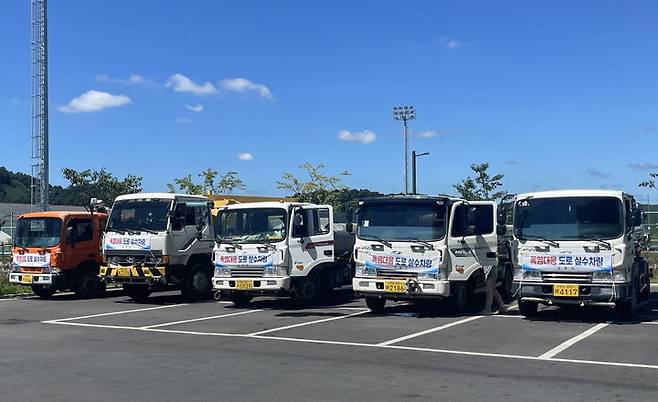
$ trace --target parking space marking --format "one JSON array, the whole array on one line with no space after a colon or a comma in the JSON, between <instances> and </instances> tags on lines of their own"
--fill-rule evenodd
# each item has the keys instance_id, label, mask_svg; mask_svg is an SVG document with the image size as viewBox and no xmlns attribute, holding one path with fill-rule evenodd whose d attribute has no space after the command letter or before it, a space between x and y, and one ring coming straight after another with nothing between
<instances>
[{"instance_id":1,"label":"parking space marking","mask_svg":"<svg viewBox=\"0 0 658 402\"><path fill-rule=\"evenodd\" d=\"M227 317L237 316L247 314L264 311L260 309L256 309L254 310L249 310L232 313L225 314L192 319L170 322L140 327L140 329L148 329L157 328L182 324L201 321L217 319Z\"/></svg>"},{"instance_id":2,"label":"parking space marking","mask_svg":"<svg viewBox=\"0 0 658 402\"><path fill-rule=\"evenodd\" d=\"M247 336L252 336L261 335L274 332L316 324L344 319L360 315L371 312L369 310L365 310L341 316L328 318L295 324L290 325L271 329L265 330L247 334Z\"/></svg>"},{"instance_id":3,"label":"parking space marking","mask_svg":"<svg viewBox=\"0 0 658 402\"><path fill-rule=\"evenodd\" d=\"M567 340L559 345L548 351L538 357L540 359L550 359L577 343L601 330L609 325L608 323L599 323L593 327Z\"/></svg>"},{"instance_id":4,"label":"parking space marking","mask_svg":"<svg viewBox=\"0 0 658 402\"><path fill-rule=\"evenodd\" d=\"M658 321L652 321L648 322L642 322L642 324L654 325L658 325Z\"/></svg>"},{"instance_id":5,"label":"parking space marking","mask_svg":"<svg viewBox=\"0 0 658 402\"><path fill-rule=\"evenodd\" d=\"M159 306L129 310L127 310L112 312L81 316L68 318L45 321L43 322L48 323L54 323L79 320L100 317L116 315L147 311L176 307L188 305L184 303L182 304L178 304Z\"/></svg>"},{"instance_id":6,"label":"parking space marking","mask_svg":"<svg viewBox=\"0 0 658 402\"><path fill-rule=\"evenodd\" d=\"M441 326L418 332L397 338L377 344L377 346L388 346L421 336L426 335L459 325L473 321L481 318L485 316L479 315L480 316L475 316L456 321L442 325Z\"/></svg>"}]
</instances>

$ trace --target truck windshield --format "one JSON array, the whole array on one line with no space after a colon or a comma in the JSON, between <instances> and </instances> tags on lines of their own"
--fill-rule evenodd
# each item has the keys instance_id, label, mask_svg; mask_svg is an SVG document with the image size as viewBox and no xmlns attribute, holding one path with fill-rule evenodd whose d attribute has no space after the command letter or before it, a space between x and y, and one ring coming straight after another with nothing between
<instances>
[{"instance_id":1,"label":"truck windshield","mask_svg":"<svg viewBox=\"0 0 658 402\"><path fill-rule=\"evenodd\" d=\"M217 217L216 224L216 237L217 241L227 241L241 243L276 242L285 239L287 230L287 211L282 208L250 208L246 209L236 209L220 211Z\"/></svg>"},{"instance_id":2,"label":"truck windshield","mask_svg":"<svg viewBox=\"0 0 658 402\"><path fill-rule=\"evenodd\" d=\"M612 197L566 197L562 198L549 198L520 200L516 202L514 223L516 236L520 239L542 238L549 240L565 240L612 239L620 237L623 233L622 203L620 199Z\"/></svg>"},{"instance_id":3,"label":"truck windshield","mask_svg":"<svg viewBox=\"0 0 658 402\"><path fill-rule=\"evenodd\" d=\"M22 247L51 247L59 244L61 235L62 223L61 219L57 218L22 218L18 220L15 232L15 245Z\"/></svg>"},{"instance_id":4,"label":"truck windshield","mask_svg":"<svg viewBox=\"0 0 658 402\"><path fill-rule=\"evenodd\" d=\"M125 231L138 230L165 231L167 227L168 213L170 209L171 201L137 200L127 200L125 201L118 201L114 203L108 223L107 230Z\"/></svg>"},{"instance_id":5,"label":"truck windshield","mask_svg":"<svg viewBox=\"0 0 658 402\"><path fill-rule=\"evenodd\" d=\"M420 240L424 241L439 240L445 236L446 209L445 205L429 204L396 204L366 205L362 206L358 214L357 236L362 239L377 238L390 241L409 241Z\"/></svg>"}]
</instances>

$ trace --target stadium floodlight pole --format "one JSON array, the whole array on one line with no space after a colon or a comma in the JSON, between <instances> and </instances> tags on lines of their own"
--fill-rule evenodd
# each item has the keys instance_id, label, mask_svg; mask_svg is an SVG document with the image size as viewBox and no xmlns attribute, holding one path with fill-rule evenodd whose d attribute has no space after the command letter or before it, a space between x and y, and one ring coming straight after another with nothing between
<instances>
[{"instance_id":1,"label":"stadium floodlight pole","mask_svg":"<svg viewBox=\"0 0 658 402\"><path fill-rule=\"evenodd\" d=\"M393 111L394 119L403 121L404 133L404 174L405 194L409 194L409 188L408 161L409 157L408 134L408 121L416 118L414 106L399 106L397 107L393 107Z\"/></svg>"},{"instance_id":2,"label":"stadium floodlight pole","mask_svg":"<svg viewBox=\"0 0 658 402\"><path fill-rule=\"evenodd\" d=\"M417 153L414 149L412 152L412 194L417 194L417 158L423 156L429 155L430 153L429 152Z\"/></svg>"}]
</instances>

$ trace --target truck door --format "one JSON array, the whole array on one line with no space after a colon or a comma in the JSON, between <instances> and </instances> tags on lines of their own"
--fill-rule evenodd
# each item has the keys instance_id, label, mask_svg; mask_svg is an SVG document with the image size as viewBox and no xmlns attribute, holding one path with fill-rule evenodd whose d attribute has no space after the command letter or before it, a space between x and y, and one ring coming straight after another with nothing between
<instances>
[{"instance_id":1,"label":"truck door","mask_svg":"<svg viewBox=\"0 0 658 402\"><path fill-rule=\"evenodd\" d=\"M333 211L332 207L328 205L321 205L317 206L310 206L296 207L292 213L290 229L289 255L291 259L291 276L305 275L311 269L320 264L334 261L334 244Z\"/></svg>"},{"instance_id":2,"label":"truck door","mask_svg":"<svg viewBox=\"0 0 658 402\"><path fill-rule=\"evenodd\" d=\"M66 268L74 268L83 262L90 261L96 262L98 253L98 244L94 239L94 229L91 217L87 218L72 218L67 221L65 231L65 239L67 251L63 257L64 259L63 263Z\"/></svg>"},{"instance_id":3,"label":"truck door","mask_svg":"<svg viewBox=\"0 0 658 402\"><path fill-rule=\"evenodd\" d=\"M459 201L453 205L449 228L448 244L451 267L450 279L467 279L471 273L484 266L497 266L497 235L496 231L497 221L497 203L488 201L468 202Z\"/></svg>"}]
</instances>

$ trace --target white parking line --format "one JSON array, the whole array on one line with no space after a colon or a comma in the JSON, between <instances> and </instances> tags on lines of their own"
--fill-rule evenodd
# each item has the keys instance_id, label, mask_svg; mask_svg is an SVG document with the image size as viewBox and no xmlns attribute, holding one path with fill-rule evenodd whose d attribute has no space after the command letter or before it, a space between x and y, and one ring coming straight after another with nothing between
<instances>
[{"instance_id":1,"label":"white parking line","mask_svg":"<svg viewBox=\"0 0 658 402\"><path fill-rule=\"evenodd\" d=\"M137 309L112 312L96 314L91 315L74 317L54 320L44 321L46 323L54 323L66 321L72 321L90 318L109 316L116 315L132 313L146 311L169 308L187 305L188 304L175 304L173 305L168 305Z\"/></svg>"},{"instance_id":2,"label":"white parking line","mask_svg":"<svg viewBox=\"0 0 658 402\"><path fill-rule=\"evenodd\" d=\"M341 316L334 317L328 318L307 322L300 323L261 331L256 332L245 335L248 336L252 336L261 335L273 332L279 331L311 325L343 319L352 317L364 314L369 312L369 310L365 310Z\"/></svg>"},{"instance_id":3,"label":"white parking line","mask_svg":"<svg viewBox=\"0 0 658 402\"><path fill-rule=\"evenodd\" d=\"M158 324L140 327L140 329L149 329L176 325L180 324L210 320L227 317L236 316L258 312L259 312L264 310L256 309L254 310L248 310L244 311L213 316L185 320Z\"/></svg>"},{"instance_id":4,"label":"white parking line","mask_svg":"<svg viewBox=\"0 0 658 402\"><path fill-rule=\"evenodd\" d=\"M446 324L430 329L411 334L397 338L377 344L377 346L388 346L407 340L411 339L443 330L452 327L469 322L476 320L484 316L473 316Z\"/></svg>"},{"instance_id":5,"label":"white parking line","mask_svg":"<svg viewBox=\"0 0 658 402\"><path fill-rule=\"evenodd\" d=\"M600 323L592 327L582 333L567 340L561 344L546 352L538 357L540 359L550 359L577 343L586 338L594 334L609 325L608 323Z\"/></svg>"}]
</instances>

